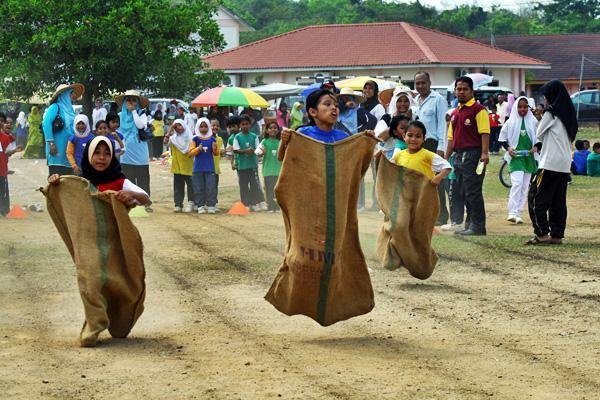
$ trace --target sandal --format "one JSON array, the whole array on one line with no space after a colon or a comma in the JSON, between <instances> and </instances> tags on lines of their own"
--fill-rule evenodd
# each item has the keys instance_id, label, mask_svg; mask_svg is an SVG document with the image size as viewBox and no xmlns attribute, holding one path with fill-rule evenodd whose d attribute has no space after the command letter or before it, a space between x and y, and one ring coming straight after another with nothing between
<instances>
[{"instance_id":1,"label":"sandal","mask_svg":"<svg viewBox=\"0 0 600 400\"><path fill-rule=\"evenodd\" d=\"M535 236L524 243L527 245L543 245L552 244L551 239L541 240L536 236Z\"/></svg>"}]
</instances>

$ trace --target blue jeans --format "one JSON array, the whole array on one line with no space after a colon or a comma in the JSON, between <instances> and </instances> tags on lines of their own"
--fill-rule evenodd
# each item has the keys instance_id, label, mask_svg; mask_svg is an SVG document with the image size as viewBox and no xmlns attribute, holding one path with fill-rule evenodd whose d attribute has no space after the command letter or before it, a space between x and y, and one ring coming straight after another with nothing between
<instances>
[{"instance_id":1,"label":"blue jeans","mask_svg":"<svg viewBox=\"0 0 600 400\"><path fill-rule=\"evenodd\" d=\"M192 182L195 206L201 207L206 206L214 208L217 202L216 187L216 174L213 172L193 172Z\"/></svg>"}]
</instances>

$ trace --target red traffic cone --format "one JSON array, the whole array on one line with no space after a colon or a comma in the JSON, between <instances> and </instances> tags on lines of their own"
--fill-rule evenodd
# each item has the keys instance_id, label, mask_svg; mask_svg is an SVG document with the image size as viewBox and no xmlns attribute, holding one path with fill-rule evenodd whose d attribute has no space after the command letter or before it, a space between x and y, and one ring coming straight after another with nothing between
<instances>
[{"instance_id":1,"label":"red traffic cone","mask_svg":"<svg viewBox=\"0 0 600 400\"><path fill-rule=\"evenodd\" d=\"M247 207L241 202L235 202L228 212L229 215L248 215L249 211Z\"/></svg>"},{"instance_id":2,"label":"red traffic cone","mask_svg":"<svg viewBox=\"0 0 600 400\"><path fill-rule=\"evenodd\" d=\"M13 206L8 214L6 214L6 218L13 219L23 219L27 218L27 214L26 213L21 206L17 205Z\"/></svg>"}]
</instances>

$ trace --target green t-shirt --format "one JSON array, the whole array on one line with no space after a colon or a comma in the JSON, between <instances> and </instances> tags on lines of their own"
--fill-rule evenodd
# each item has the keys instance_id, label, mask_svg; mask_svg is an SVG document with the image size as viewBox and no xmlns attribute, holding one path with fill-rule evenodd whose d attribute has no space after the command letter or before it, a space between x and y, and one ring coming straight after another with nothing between
<instances>
[{"instance_id":1,"label":"green t-shirt","mask_svg":"<svg viewBox=\"0 0 600 400\"><path fill-rule=\"evenodd\" d=\"M530 154L526 156L516 156L511 159L509 166L509 172L522 171L528 173L535 173L537 169L536 161L533 155L534 154ZM517 146L515 150L518 151L525 150L529 151L533 146L533 144L530 139L525 125L524 119L522 119L520 131L519 140Z\"/></svg>"},{"instance_id":2,"label":"green t-shirt","mask_svg":"<svg viewBox=\"0 0 600 400\"><path fill-rule=\"evenodd\" d=\"M261 144L264 148L265 152L263 158L263 165L262 170L263 176L279 176L280 171L281 167L281 161L278 160L277 156L280 140L273 138L267 138L262 140Z\"/></svg>"},{"instance_id":3,"label":"green t-shirt","mask_svg":"<svg viewBox=\"0 0 600 400\"><path fill-rule=\"evenodd\" d=\"M257 144L257 136L250 132L246 134L241 132L236 135L234 142L234 150L236 147L236 141L240 150L244 150L250 148L256 150ZM258 169L258 158L256 154L243 154L237 153L237 166L238 170Z\"/></svg>"},{"instance_id":4,"label":"green t-shirt","mask_svg":"<svg viewBox=\"0 0 600 400\"><path fill-rule=\"evenodd\" d=\"M407 149L407 145L405 141L400 139L399 138L396 142L395 147L400 150L404 150Z\"/></svg>"},{"instance_id":5,"label":"green t-shirt","mask_svg":"<svg viewBox=\"0 0 600 400\"><path fill-rule=\"evenodd\" d=\"M595 153L593 152L588 155L587 160L587 175L590 176L596 177L600 177L600 153Z\"/></svg>"}]
</instances>

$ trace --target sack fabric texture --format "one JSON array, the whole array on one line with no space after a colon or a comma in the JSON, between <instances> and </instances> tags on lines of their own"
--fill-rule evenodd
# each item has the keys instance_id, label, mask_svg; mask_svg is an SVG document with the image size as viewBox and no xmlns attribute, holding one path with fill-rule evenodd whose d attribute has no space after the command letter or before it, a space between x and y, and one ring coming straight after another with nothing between
<instances>
[{"instance_id":1,"label":"sack fabric texture","mask_svg":"<svg viewBox=\"0 0 600 400\"><path fill-rule=\"evenodd\" d=\"M323 326L370 312L374 306L374 296L369 274L358 236L357 202L361 180L369 166L376 140L360 133L333 144L326 144L294 132L287 147L280 174L275 190L277 200L281 208L286 231L286 247L284 260L274 281L265 298L285 315L301 314L310 317Z\"/></svg>"},{"instance_id":2,"label":"sack fabric texture","mask_svg":"<svg viewBox=\"0 0 600 400\"><path fill-rule=\"evenodd\" d=\"M379 156L376 183L376 192L380 208L384 214L384 222L377 240L377 252L382 264L386 269L394 270L404 266L413 277L424 280L431 276L437 262L438 258L431 246L431 242L434 226L439 214L439 199L437 189L422 173L396 165L385 157Z\"/></svg>"},{"instance_id":3,"label":"sack fabric texture","mask_svg":"<svg viewBox=\"0 0 600 400\"><path fill-rule=\"evenodd\" d=\"M71 176L62 176L59 185L50 185L40 190L46 197L48 212L71 255L76 267L78 284L85 311L85 320L80 336L82 346L94 346L101 331L107 329L112 336L118 338L126 337L143 311L143 305L145 297L145 272L143 258L143 244L138 231L129 218L128 209L117 199L113 191L97 192L94 186L82 178Z\"/></svg>"}]
</instances>

